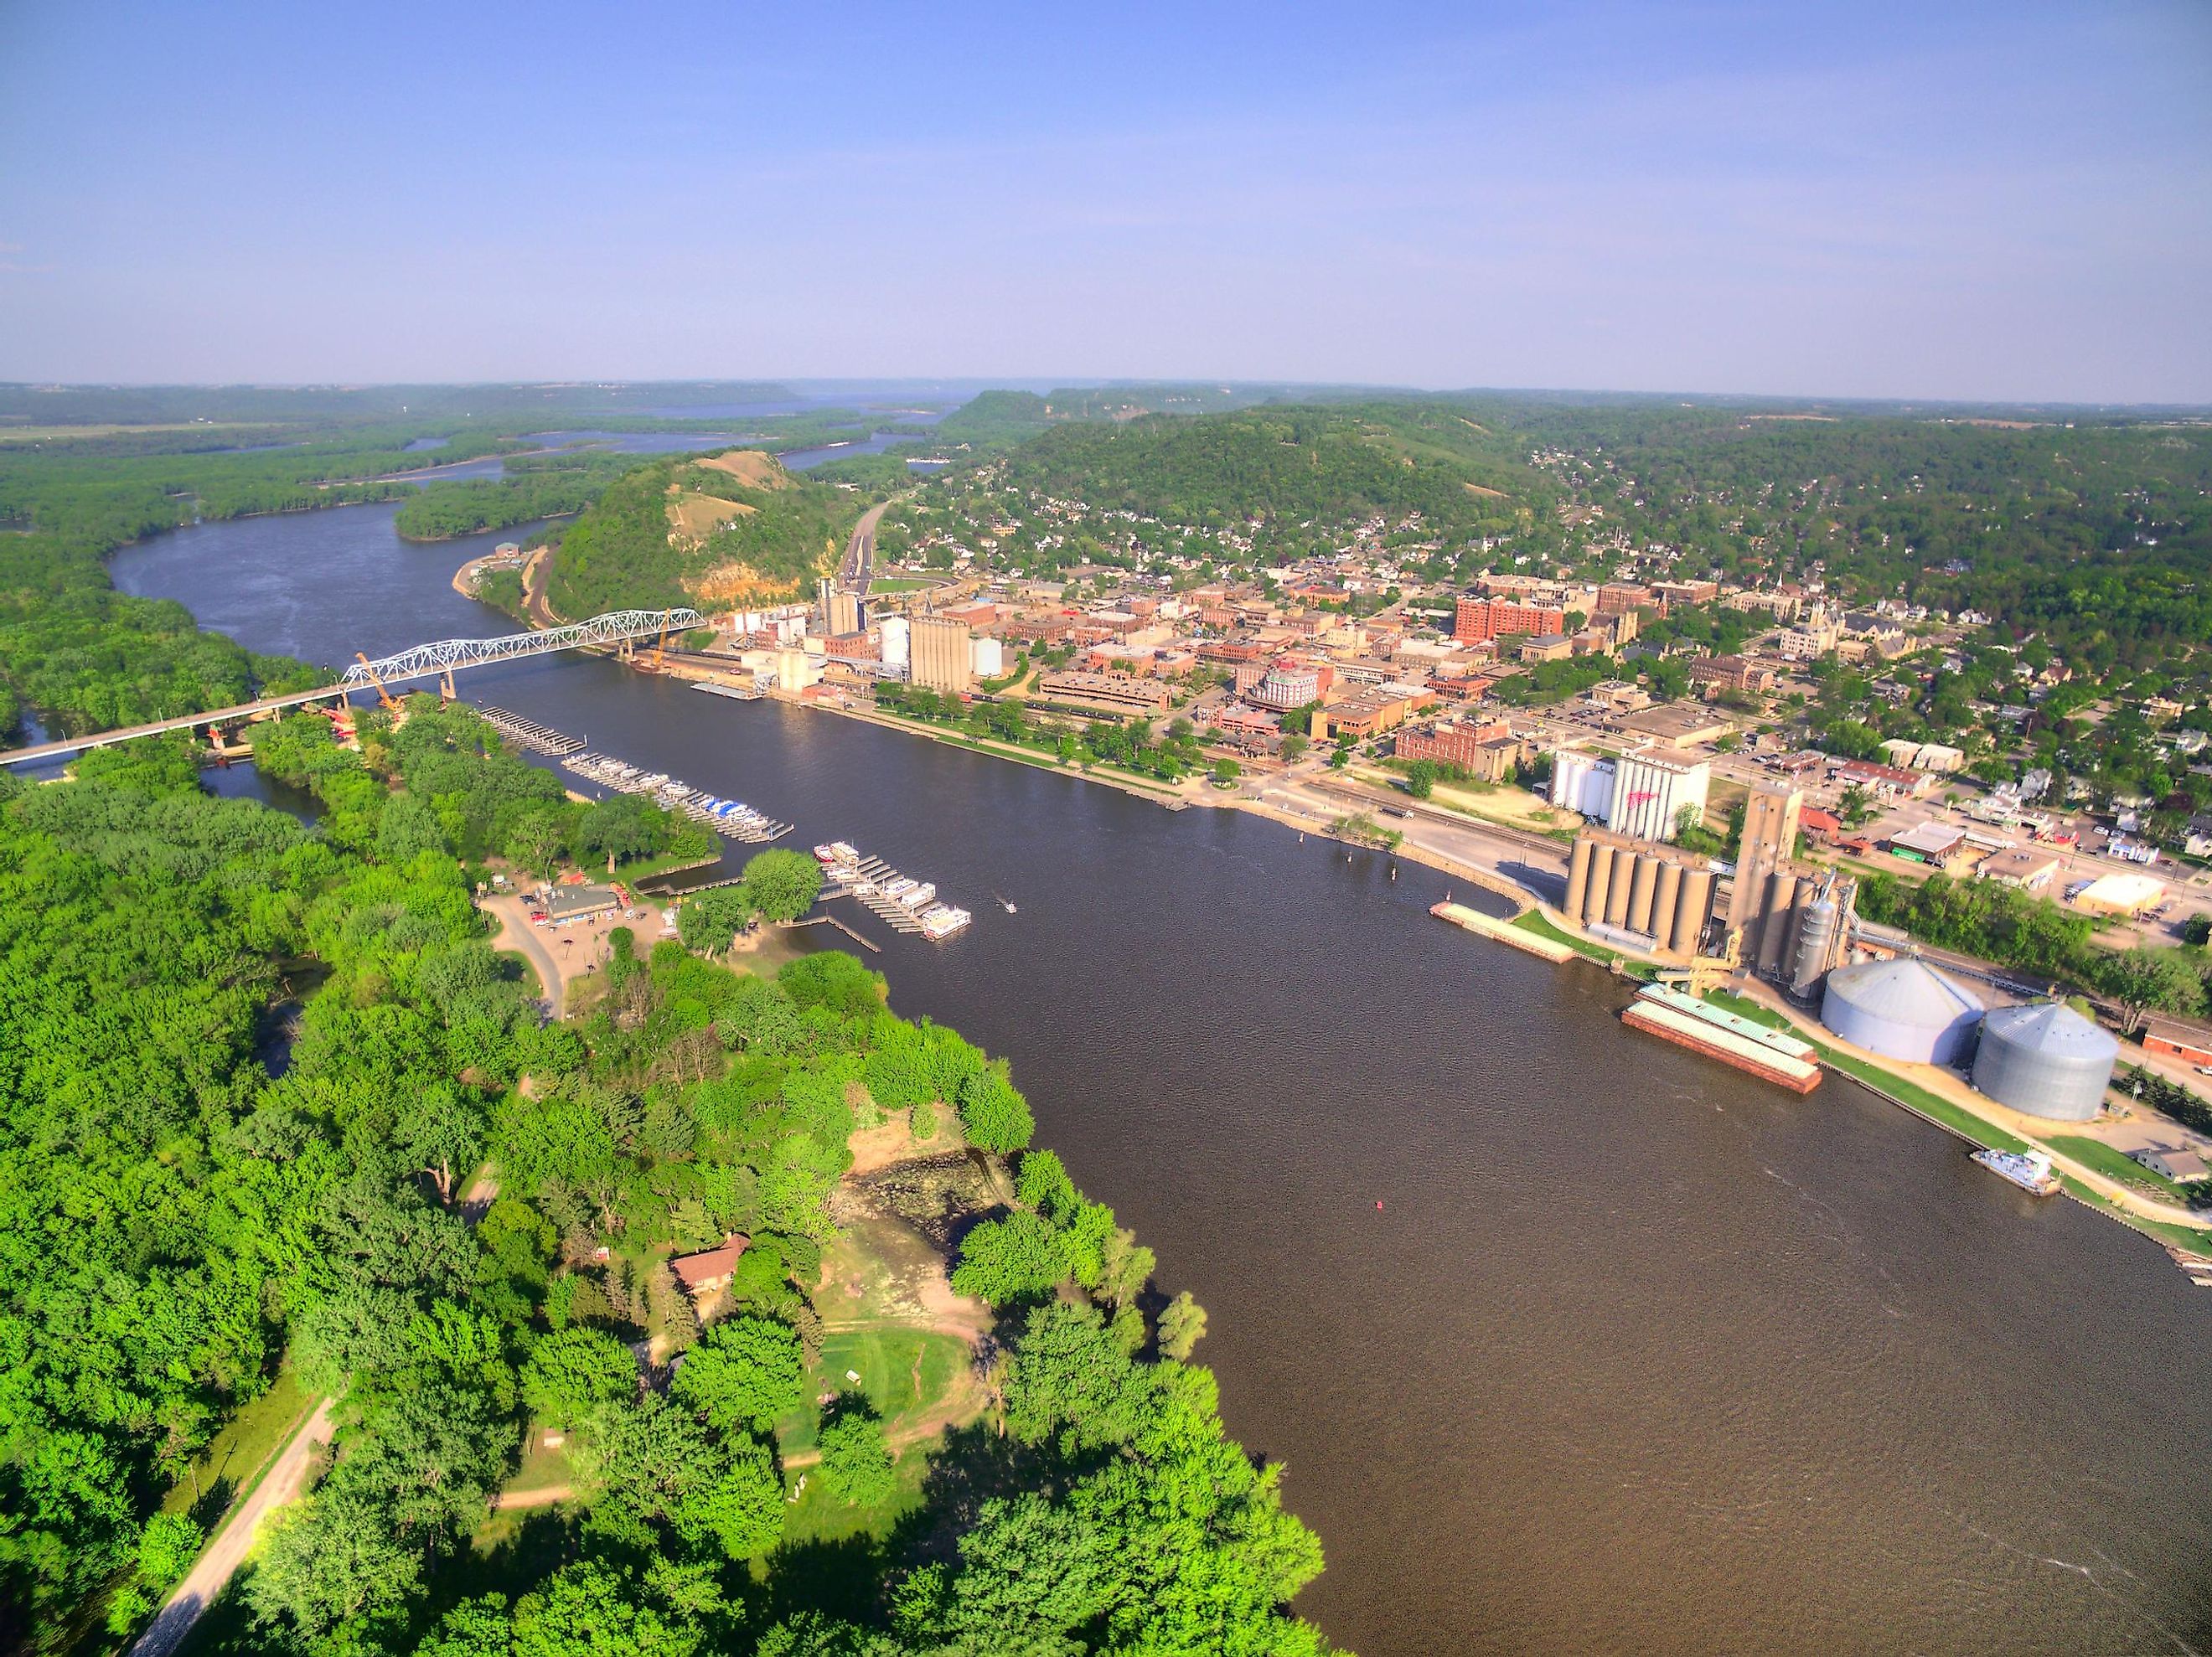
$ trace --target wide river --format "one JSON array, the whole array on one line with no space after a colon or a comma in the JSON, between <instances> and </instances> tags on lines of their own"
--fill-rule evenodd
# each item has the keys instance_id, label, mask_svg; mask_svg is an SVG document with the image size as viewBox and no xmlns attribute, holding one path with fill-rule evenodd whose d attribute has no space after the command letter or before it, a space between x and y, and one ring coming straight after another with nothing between
<instances>
[{"instance_id":1,"label":"wide river","mask_svg":"<svg viewBox=\"0 0 2212 1657\"><path fill-rule=\"evenodd\" d=\"M2035 1203L1969 1163L1954 1141L1837 1077L1802 1101L1622 1029L1618 985L1592 968L1550 966L1429 920L1445 879L1230 811L1183 810L815 711L716 698L599 661L568 658L476 671L464 690L798 823L796 846L844 837L963 901L975 924L941 947L897 937L841 905L878 942L899 1010L948 1022L1012 1060L1049 1145L1159 1253L1161 1284L1204 1303L1229 1425L1252 1450L1287 1464L1286 1498L1325 1540L1329 1567L1299 1608L1363 1657L1490 1651L2212 1652L2212 1308L2149 1242L2069 1200ZM178 598L250 647L329 662L512 627L448 586L455 567L501 537L422 548L399 542L386 505L198 526L118 555L125 589Z\"/></svg>"}]
</instances>

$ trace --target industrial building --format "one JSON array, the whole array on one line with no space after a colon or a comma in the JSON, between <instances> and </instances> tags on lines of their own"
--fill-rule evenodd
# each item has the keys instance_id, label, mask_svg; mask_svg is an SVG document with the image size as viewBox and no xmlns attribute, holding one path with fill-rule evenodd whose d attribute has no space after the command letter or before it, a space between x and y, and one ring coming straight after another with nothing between
<instances>
[{"instance_id":1,"label":"industrial building","mask_svg":"<svg viewBox=\"0 0 2212 1657\"><path fill-rule=\"evenodd\" d=\"M1604 821L1611 815L1615 783L1615 762L1575 748L1555 750L1548 798L1554 807L1574 811L1586 818Z\"/></svg>"},{"instance_id":2,"label":"industrial building","mask_svg":"<svg viewBox=\"0 0 2212 1657\"><path fill-rule=\"evenodd\" d=\"M1820 1015L1822 1023L1843 1039L1878 1055L1905 1061L1946 1065L1955 1062L1985 1012L1983 1004L1962 986L1914 956L1840 968L1828 974Z\"/></svg>"},{"instance_id":3,"label":"industrial building","mask_svg":"<svg viewBox=\"0 0 2212 1657\"><path fill-rule=\"evenodd\" d=\"M1710 765L1680 752L1654 751L1624 755L1616 762L1612 804L1606 825L1613 831L1656 841L1672 839L1686 811L1690 822L1703 822L1710 779Z\"/></svg>"},{"instance_id":4,"label":"industrial building","mask_svg":"<svg viewBox=\"0 0 2212 1657\"><path fill-rule=\"evenodd\" d=\"M1802 812L1802 792L1787 784L1762 780L1753 787L1747 798L1737 859L1737 877L1728 918L1731 930L1745 926L1761 913L1766 879L1794 858Z\"/></svg>"},{"instance_id":5,"label":"industrial building","mask_svg":"<svg viewBox=\"0 0 2212 1657\"><path fill-rule=\"evenodd\" d=\"M2047 1002L1996 1010L1984 1018L1972 1072L1973 1086L1990 1097L2027 1114L2054 1120L2086 1122L2099 1114L2119 1049L2117 1038L2062 1003Z\"/></svg>"},{"instance_id":6,"label":"industrial building","mask_svg":"<svg viewBox=\"0 0 2212 1657\"><path fill-rule=\"evenodd\" d=\"M913 617L910 632L911 677L913 683L943 693L964 695L973 683L971 633L966 622L931 616Z\"/></svg>"},{"instance_id":7,"label":"industrial building","mask_svg":"<svg viewBox=\"0 0 2212 1657\"><path fill-rule=\"evenodd\" d=\"M910 665L910 623L903 616L887 616L881 623L879 631L881 658L886 667L904 671Z\"/></svg>"},{"instance_id":8,"label":"industrial building","mask_svg":"<svg viewBox=\"0 0 2212 1657\"><path fill-rule=\"evenodd\" d=\"M1593 931L1621 934L1623 941L1662 955L1692 956L1698 950L1713 908L1717 877L1708 859L1671 847L1595 828L1587 828L1577 836L1571 856L1565 911L1569 920Z\"/></svg>"}]
</instances>

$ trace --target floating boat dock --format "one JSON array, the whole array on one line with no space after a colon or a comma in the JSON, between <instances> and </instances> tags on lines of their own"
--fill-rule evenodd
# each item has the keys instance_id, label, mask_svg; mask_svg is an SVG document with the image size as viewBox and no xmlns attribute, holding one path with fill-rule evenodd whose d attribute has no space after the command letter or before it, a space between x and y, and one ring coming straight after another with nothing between
<instances>
[{"instance_id":1,"label":"floating boat dock","mask_svg":"<svg viewBox=\"0 0 2212 1657\"><path fill-rule=\"evenodd\" d=\"M1483 913L1454 902L1441 901L1430 907L1431 914L1474 932L1558 964L1577 958L1577 952L1566 944L1526 930Z\"/></svg>"},{"instance_id":2,"label":"floating boat dock","mask_svg":"<svg viewBox=\"0 0 2212 1657\"><path fill-rule=\"evenodd\" d=\"M1624 1024L1804 1096L1819 1085L1821 1071L1811 1043L1662 985L1646 986L1621 1016Z\"/></svg>"},{"instance_id":3,"label":"floating boat dock","mask_svg":"<svg viewBox=\"0 0 2212 1657\"><path fill-rule=\"evenodd\" d=\"M486 705L478 707L477 712L502 737L520 746L555 757L562 757L580 751L587 745L583 738L572 737L505 709Z\"/></svg>"},{"instance_id":4,"label":"floating boat dock","mask_svg":"<svg viewBox=\"0 0 2212 1657\"><path fill-rule=\"evenodd\" d=\"M794 825L773 819L742 803L722 799L660 772L648 773L605 755L586 751L572 753L560 760L563 768L617 792L648 796L665 809L681 813L711 828L727 839L751 844L767 844L790 832Z\"/></svg>"},{"instance_id":5,"label":"floating boat dock","mask_svg":"<svg viewBox=\"0 0 2212 1657\"><path fill-rule=\"evenodd\" d=\"M967 926L973 918L968 910L939 901L934 883L904 876L878 858L860 853L847 842L839 841L815 847L814 855L823 865L826 882L822 900L851 897L897 932L940 940Z\"/></svg>"}]
</instances>

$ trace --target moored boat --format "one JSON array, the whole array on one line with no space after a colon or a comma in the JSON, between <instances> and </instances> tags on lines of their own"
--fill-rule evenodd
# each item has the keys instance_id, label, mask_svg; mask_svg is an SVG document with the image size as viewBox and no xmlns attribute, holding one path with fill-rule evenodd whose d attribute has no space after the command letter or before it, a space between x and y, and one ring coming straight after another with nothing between
<instances>
[{"instance_id":1,"label":"moored boat","mask_svg":"<svg viewBox=\"0 0 2212 1657\"><path fill-rule=\"evenodd\" d=\"M1973 1153L1972 1159L2031 1194L2043 1198L2057 1193L2062 1188L2061 1181L2051 1171L2051 1159L2041 1151L2017 1152L1986 1148Z\"/></svg>"}]
</instances>

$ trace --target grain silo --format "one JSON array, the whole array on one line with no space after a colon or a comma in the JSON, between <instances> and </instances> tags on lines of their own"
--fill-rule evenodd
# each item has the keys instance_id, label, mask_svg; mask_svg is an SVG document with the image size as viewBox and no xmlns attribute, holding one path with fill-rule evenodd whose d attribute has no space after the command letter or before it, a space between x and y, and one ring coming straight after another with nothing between
<instances>
[{"instance_id":1,"label":"grain silo","mask_svg":"<svg viewBox=\"0 0 2212 1657\"><path fill-rule=\"evenodd\" d=\"M1948 1064L1957 1058L1984 1011L1982 1004L1960 985L1912 956L1841 968L1827 975L1820 1022L1843 1039L1883 1056L1908 1061Z\"/></svg>"},{"instance_id":2,"label":"grain silo","mask_svg":"<svg viewBox=\"0 0 2212 1657\"><path fill-rule=\"evenodd\" d=\"M2088 1121L2099 1114L2119 1048L2113 1035L2061 1003L2047 1002L1997 1010L1985 1017L1972 1075L1975 1087L1988 1096L2030 1115L2057 1120Z\"/></svg>"}]
</instances>

